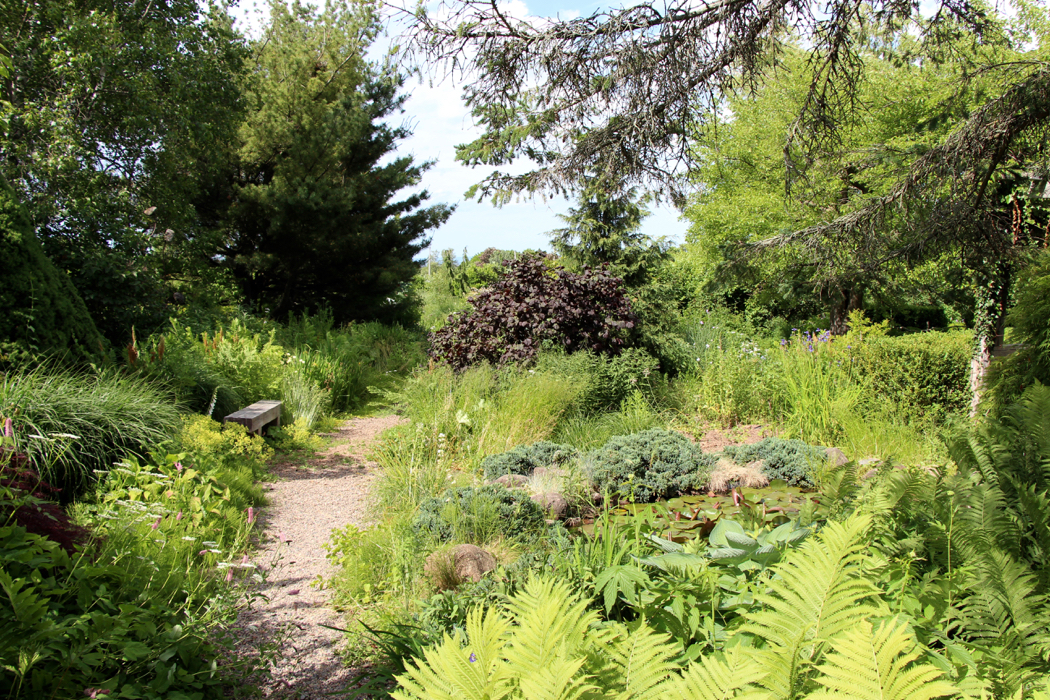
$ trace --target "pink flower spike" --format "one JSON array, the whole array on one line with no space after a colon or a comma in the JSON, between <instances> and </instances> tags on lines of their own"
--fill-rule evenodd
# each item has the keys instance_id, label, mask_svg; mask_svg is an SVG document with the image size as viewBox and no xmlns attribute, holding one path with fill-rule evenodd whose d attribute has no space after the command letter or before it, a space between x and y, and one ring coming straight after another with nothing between
<instances>
[{"instance_id":1,"label":"pink flower spike","mask_svg":"<svg viewBox=\"0 0 1050 700\"><path fill-rule=\"evenodd\" d=\"M4 437L9 438L13 438L13 421L11 418L7 418L4 422Z\"/></svg>"},{"instance_id":2,"label":"pink flower spike","mask_svg":"<svg viewBox=\"0 0 1050 700\"><path fill-rule=\"evenodd\" d=\"M175 517L176 521L180 521L181 520L183 516L183 512L180 510Z\"/></svg>"},{"instance_id":3,"label":"pink flower spike","mask_svg":"<svg viewBox=\"0 0 1050 700\"><path fill-rule=\"evenodd\" d=\"M255 519L254 507L249 506L247 509L247 521L249 525L253 524Z\"/></svg>"},{"instance_id":4,"label":"pink flower spike","mask_svg":"<svg viewBox=\"0 0 1050 700\"><path fill-rule=\"evenodd\" d=\"M245 553L242 560L242 564L249 564L250 562L249 555Z\"/></svg>"},{"instance_id":5,"label":"pink flower spike","mask_svg":"<svg viewBox=\"0 0 1050 700\"><path fill-rule=\"evenodd\" d=\"M159 516L153 524L152 527L153 530L157 530L162 520L163 519Z\"/></svg>"},{"instance_id":6,"label":"pink flower spike","mask_svg":"<svg viewBox=\"0 0 1050 700\"><path fill-rule=\"evenodd\" d=\"M182 467L181 462L177 462L176 461L175 466L176 471L181 472L183 469L183 465Z\"/></svg>"},{"instance_id":7,"label":"pink flower spike","mask_svg":"<svg viewBox=\"0 0 1050 700\"><path fill-rule=\"evenodd\" d=\"M227 574L225 578L226 582L232 582L233 580L233 570L228 568L227 573Z\"/></svg>"},{"instance_id":8,"label":"pink flower spike","mask_svg":"<svg viewBox=\"0 0 1050 700\"><path fill-rule=\"evenodd\" d=\"M293 540L289 537L282 531L278 535L279 540L283 543L289 543Z\"/></svg>"},{"instance_id":9,"label":"pink flower spike","mask_svg":"<svg viewBox=\"0 0 1050 700\"><path fill-rule=\"evenodd\" d=\"M199 555L203 555L202 556L206 554L208 550L201 550L199 553Z\"/></svg>"}]
</instances>

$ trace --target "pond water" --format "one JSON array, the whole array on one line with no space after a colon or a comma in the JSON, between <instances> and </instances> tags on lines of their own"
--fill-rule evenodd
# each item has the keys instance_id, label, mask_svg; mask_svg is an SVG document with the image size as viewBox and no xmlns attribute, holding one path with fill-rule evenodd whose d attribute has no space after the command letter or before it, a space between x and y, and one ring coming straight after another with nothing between
<instances>
[{"instance_id":1,"label":"pond water","mask_svg":"<svg viewBox=\"0 0 1050 700\"><path fill-rule=\"evenodd\" d=\"M656 533L672 541L681 542L698 537L706 537L721 519L732 519L748 527L759 527L765 525L778 525L801 516L808 520L820 517L827 508L821 504L821 496L816 490L790 486L785 481L774 480L765 488L736 488L727 494L705 494L687 495L651 503L620 503L608 511L614 523L630 524L640 517L650 523ZM589 534L594 532L594 520L590 519L582 524L579 530Z\"/></svg>"}]
</instances>

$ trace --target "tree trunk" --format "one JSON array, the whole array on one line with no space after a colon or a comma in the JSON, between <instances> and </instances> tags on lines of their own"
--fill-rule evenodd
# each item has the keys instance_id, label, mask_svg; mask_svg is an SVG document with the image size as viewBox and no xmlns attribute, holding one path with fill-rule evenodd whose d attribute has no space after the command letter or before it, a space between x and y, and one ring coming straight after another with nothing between
<instances>
[{"instance_id":1,"label":"tree trunk","mask_svg":"<svg viewBox=\"0 0 1050 700\"><path fill-rule=\"evenodd\" d=\"M858 283L845 287L838 287L832 291L833 304L830 309L830 331L832 335L845 335L849 330L849 313L861 308L863 301L863 288Z\"/></svg>"},{"instance_id":2,"label":"tree trunk","mask_svg":"<svg viewBox=\"0 0 1050 700\"><path fill-rule=\"evenodd\" d=\"M976 417L984 389L985 380L990 366L994 349L1003 343L1004 326L1011 279L1010 268L1006 262L993 266L997 273L987 274L978 273L978 278L974 327L974 354L971 360L970 387L972 394L970 412L971 418Z\"/></svg>"}]
</instances>

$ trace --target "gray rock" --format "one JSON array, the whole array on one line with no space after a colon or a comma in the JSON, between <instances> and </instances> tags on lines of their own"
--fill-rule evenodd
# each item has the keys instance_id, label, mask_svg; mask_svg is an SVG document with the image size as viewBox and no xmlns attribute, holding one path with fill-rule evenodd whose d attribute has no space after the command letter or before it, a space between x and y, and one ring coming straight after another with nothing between
<instances>
[{"instance_id":1,"label":"gray rock","mask_svg":"<svg viewBox=\"0 0 1050 700\"><path fill-rule=\"evenodd\" d=\"M477 546L469 544L460 544L449 550L436 552L427 557L424 569L440 589L452 588L465 581L477 582L487 573L495 569L497 564L493 555Z\"/></svg>"},{"instance_id":2,"label":"gray rock","mask_svg":"<svg viewBox=\"0 0 1050 700\"><path fill-rule=\"evenodd\" d=\"M524 488L528 485L529 478L523 475L506 474L499 477L492 482L493 483L501 485L509 489L520 488Z\"/></svg>"},{"instance_id":3,"label":"gray rock","mask_svg":"<svg viewBox=\"0 0 1050 700\"><path fill-rule=\"evenodd\" d=\"M843 451L838 448L833 447L829 448L826 448L826 457L829 463L834 467L838 467L847 464L850 460Z\"/></svg>"},{"instance_id":4,"label":"gray rock","mask_svg":"<svg viewBox=\"0 0 1050 700\"><path fill-rule=\"evenodd\" d=\"M569 507L568 502L563 495L557 492L550 492L542 494L536 494L531 496L532 500L538 504L545 512L548 516L558 520L564 519L568 513Z\"/></svg>"}]
</instances>

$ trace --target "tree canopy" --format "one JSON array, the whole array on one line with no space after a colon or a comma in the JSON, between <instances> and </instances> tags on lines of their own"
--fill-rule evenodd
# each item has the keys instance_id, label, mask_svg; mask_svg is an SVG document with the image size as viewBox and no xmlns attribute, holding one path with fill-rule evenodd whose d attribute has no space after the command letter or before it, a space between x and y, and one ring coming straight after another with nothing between
<instances>
[{"instance_id":1,"label":"tree canopy","mask_svg":"<svg viewBox=\"0 0 1050 700\"><path fill-rule=\"evenodd\" d=\"M812 224L765 240L766 247L800 243L817 252L825 274L845 255L853 266L876 267L897 256L920 255L947 239L970 241L975 248L999 241L998 203L989 198L1010 168L1045 171L1040 148L1050 116L1050 66L1045 57L1045 9L1017 0L1018 18L1007 23L978 2L946 0L930 10L913 3L851 0L826 4L802 0L643 3L568 20L516 19L483 0L472 0L417 13L411 46L416 55L465 75L465 98L485 132L459 150L459 157L470 165L504 165L522 156L537 166L524 174L493 173L480 183L478 191L500 199L521 192L559 192L577 187L593 172L610 187L639 185L680 198L689 172L697 166L695 142L705 140L722 120L724 98L757 88L800 40L808 46L803 88L780 140L788 184L804 179L821 154L835 150L859 115L868 109L859 92L870 64L863 54L876 39L891 59L919 66L958 59L962 45L1015 47L1012 51L986 51L969 72L993 83L973 110L942 139L896 173L890 186L839 217L832 212Z\"/></svg>"}]
</instances>

